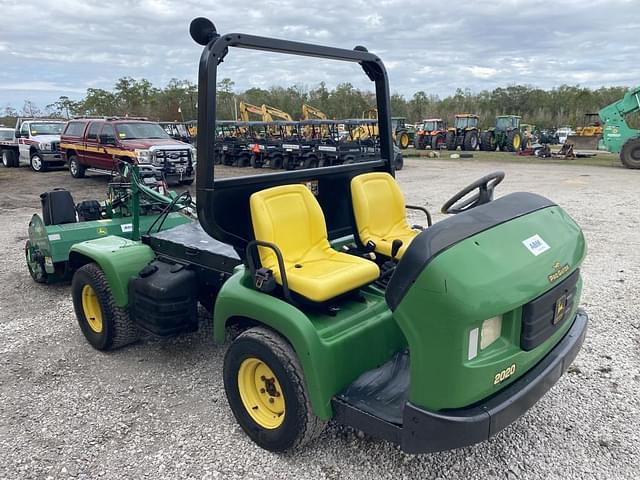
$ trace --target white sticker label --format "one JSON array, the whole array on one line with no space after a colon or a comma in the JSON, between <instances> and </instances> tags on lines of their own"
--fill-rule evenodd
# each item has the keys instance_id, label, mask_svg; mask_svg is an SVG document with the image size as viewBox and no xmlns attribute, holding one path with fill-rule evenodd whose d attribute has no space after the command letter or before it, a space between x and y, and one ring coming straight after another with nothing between
<instances>
[{"instance_id":1,"label":"white sticker label","mask_svg":"<svg viewBox=\"0 0 640 480\"><path fill-rule=\"evenodd\" d=\"M121 227L122 232L126 233L128 232L132 232L133 228L132 224L131 223L129 224L122 224Z\"/></svg>"},{"instance_id":2,"label":"white sticker label","mask_svg":"<svg viewBox=\"0 0 640 480\"><path fill-rule=\"evenodd\" d=\"M550 249L550 246L537 234L527 239L522 242L529 251L535 256L537 256Z\"/></svg>"},{"instance_id":3,"label":"white sticker label","mask_svg":"<svg viewBox=\"0 0 640 480\"><path fill-rule=\"evenodd\" d=\"M284 144L281 146L285 149L292 150L298 150L300 149L300 145L292 144Z\"/></svg>"},{"instance_id":4,"label":"white sticker label","mask_svg":"<svg viewBox=\"0 0 640 480\"><path fill-rule=\"evenodd\" d=\"M61 238L60 234L51 234L47 236L50 241L56 241L61 239Z\"/></svg>"},{"instance_id":5,"label":"white sticker label","mask_svg":"<svg viewBox=\"0 0 640 480\"><path fill-rule=\"evenodd\" d=\"M320 151L328 151L333 152L337 151L336 147L328 146L319 146L318 149Z\"/></svg>"}]
</instances>

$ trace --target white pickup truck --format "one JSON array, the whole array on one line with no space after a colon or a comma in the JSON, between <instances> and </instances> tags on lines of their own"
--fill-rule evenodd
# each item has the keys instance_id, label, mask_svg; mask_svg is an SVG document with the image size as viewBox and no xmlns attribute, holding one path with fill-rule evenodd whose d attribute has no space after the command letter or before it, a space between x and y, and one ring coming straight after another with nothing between
<instances>
[{"instance_id":1,"label":"white pickup truck","mask_svg":"<svg viewBox=\"0 0 640 480\"><path fill-rule=\"evenodd\" d=\"M6 167L17 167L23 164L28 164L35 172L45 172L51 165L64 165L64 160L60 152L60 134L65 123L61 120L50 119L18 118L15 129L9 134L6 128L0 129L0 147L2 159L2 164Z\"/></svg>"}]
</instances>

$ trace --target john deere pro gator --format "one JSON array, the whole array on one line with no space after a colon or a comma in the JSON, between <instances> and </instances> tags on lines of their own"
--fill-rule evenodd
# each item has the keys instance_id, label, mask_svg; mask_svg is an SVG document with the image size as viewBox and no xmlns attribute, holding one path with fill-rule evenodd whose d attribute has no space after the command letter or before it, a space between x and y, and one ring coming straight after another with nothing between
<instances>
[{"instance_id":1,"label":"john deere pro gator","mask_svg":"<svg viewBox=\"0 0 640 480\"><path fill-rule=\"evenodd\" d=\"M248 436L265 449L281 451L297 448L317 436L330 418L399 444L406 452L427 452L459 447L486 440L525 413L557 381L576 356L586 335L587 315L578 308L582 284L580 267L585 255L585 241L579 226L553 201L532 193L513 193L494 200L493 193L505 174L498 172L483 177L449 199L441 209L451 216L433 225L428 210L406 204L394 173L388 78L382 60L362 47L342 49L234 33L219 35L211 21L200 18L191 23L191 36L204 47L199 66L197 198L198 222L143 236L140 242L109 236L73 246L72 261L84 265L73 275L72 294L78 322L89 343L104 351L136 340L139 330L168 336L194 326L197 298L211 310L216 342L231 340L223 365L224 386L231 411ZM216 75L223 58L238 48L299 55L359 64L374 86L379 117L380 155L362 162L236 178L216 178ZM409 225L405 212L408 207L424 214L423 226Z\"/></svg>"},{"instance_id":2,"label":"john deere pro gator","mask_svg":"<svg viewBox=\"0 0 640 480\"><path fill-rule=\"evenodd\" d=\"M523 137L520 127L520 123L521 117L514 115L502 115L496 117L496 125L483 132L481 138L480 149L484 151L496 151L498 148L502 151L515 152L519 151L524 144Z\"/></svg>"}]
</instances>

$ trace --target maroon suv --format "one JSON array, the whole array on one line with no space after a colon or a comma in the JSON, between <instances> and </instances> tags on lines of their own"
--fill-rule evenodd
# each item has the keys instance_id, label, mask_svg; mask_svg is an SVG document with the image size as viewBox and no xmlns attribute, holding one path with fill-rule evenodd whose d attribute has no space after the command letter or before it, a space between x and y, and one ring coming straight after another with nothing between
<instances>
[{"instance_id":1,"label":"maroon suv","mask_svg":"<svg viewBox=\"0 0 640 480\"><path fill-rule=\"evenodd\" d=\"M87 169L104 173L109 173L117 170L117 165L121 161L136 163L163 175L167 182L174 183L189 184L193 183L195 174L196 152L195 148L189 144L172 139L158 123L148 121L125 118L85 119L81 118L70 120L61 134L60 147L61 153L68 163L71 175L75 178L83 178Z\"/></svg>"}]
</instances>

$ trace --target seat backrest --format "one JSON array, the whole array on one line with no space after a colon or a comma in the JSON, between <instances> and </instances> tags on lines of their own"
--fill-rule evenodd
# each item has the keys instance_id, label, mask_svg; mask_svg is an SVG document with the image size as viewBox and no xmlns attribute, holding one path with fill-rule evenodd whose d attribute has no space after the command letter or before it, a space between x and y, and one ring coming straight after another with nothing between
<instances>
[{"instance_id":1,"label":"seat backrest","mask_svg":"<svg viewBox=\"0 0 640 480\"><path fill-rule=\"evenodd\" d=\"M43 221L45 225L56 225L76 222L76 213L74 201L70 192L62 188L40 194L42 207Z\"/></svg>"},{"instance_id":2,"label":"seat backrest","mask_svg":"<svg viewBox=\"0 0 640 480\"><path fill-rule=\"evenodd\" d=\"M389 174L385 172L374 172L358 175L351 180L351 192L354 215L360 240L365 244L372 236L384 238L395 226L407 224L404 197L395 179Z\"/></svg>"},{"instance_id":3,"label":"seat backrest","mask_svg":"<svg viewBox=\"0 0 640 480\"><path fill-rule=\"evenodd\" d=\"M286 264L294 263L307 255L310 249L328 247L327 230L323 213L320 205L308 188L300 183L269 188L252 194L250 200L251 218L255 239L276 244L281 251ZM269 248L259 247L260 259L262 266L277 271L277 260L275 255Z\"/></svg>"}]
</instances>

